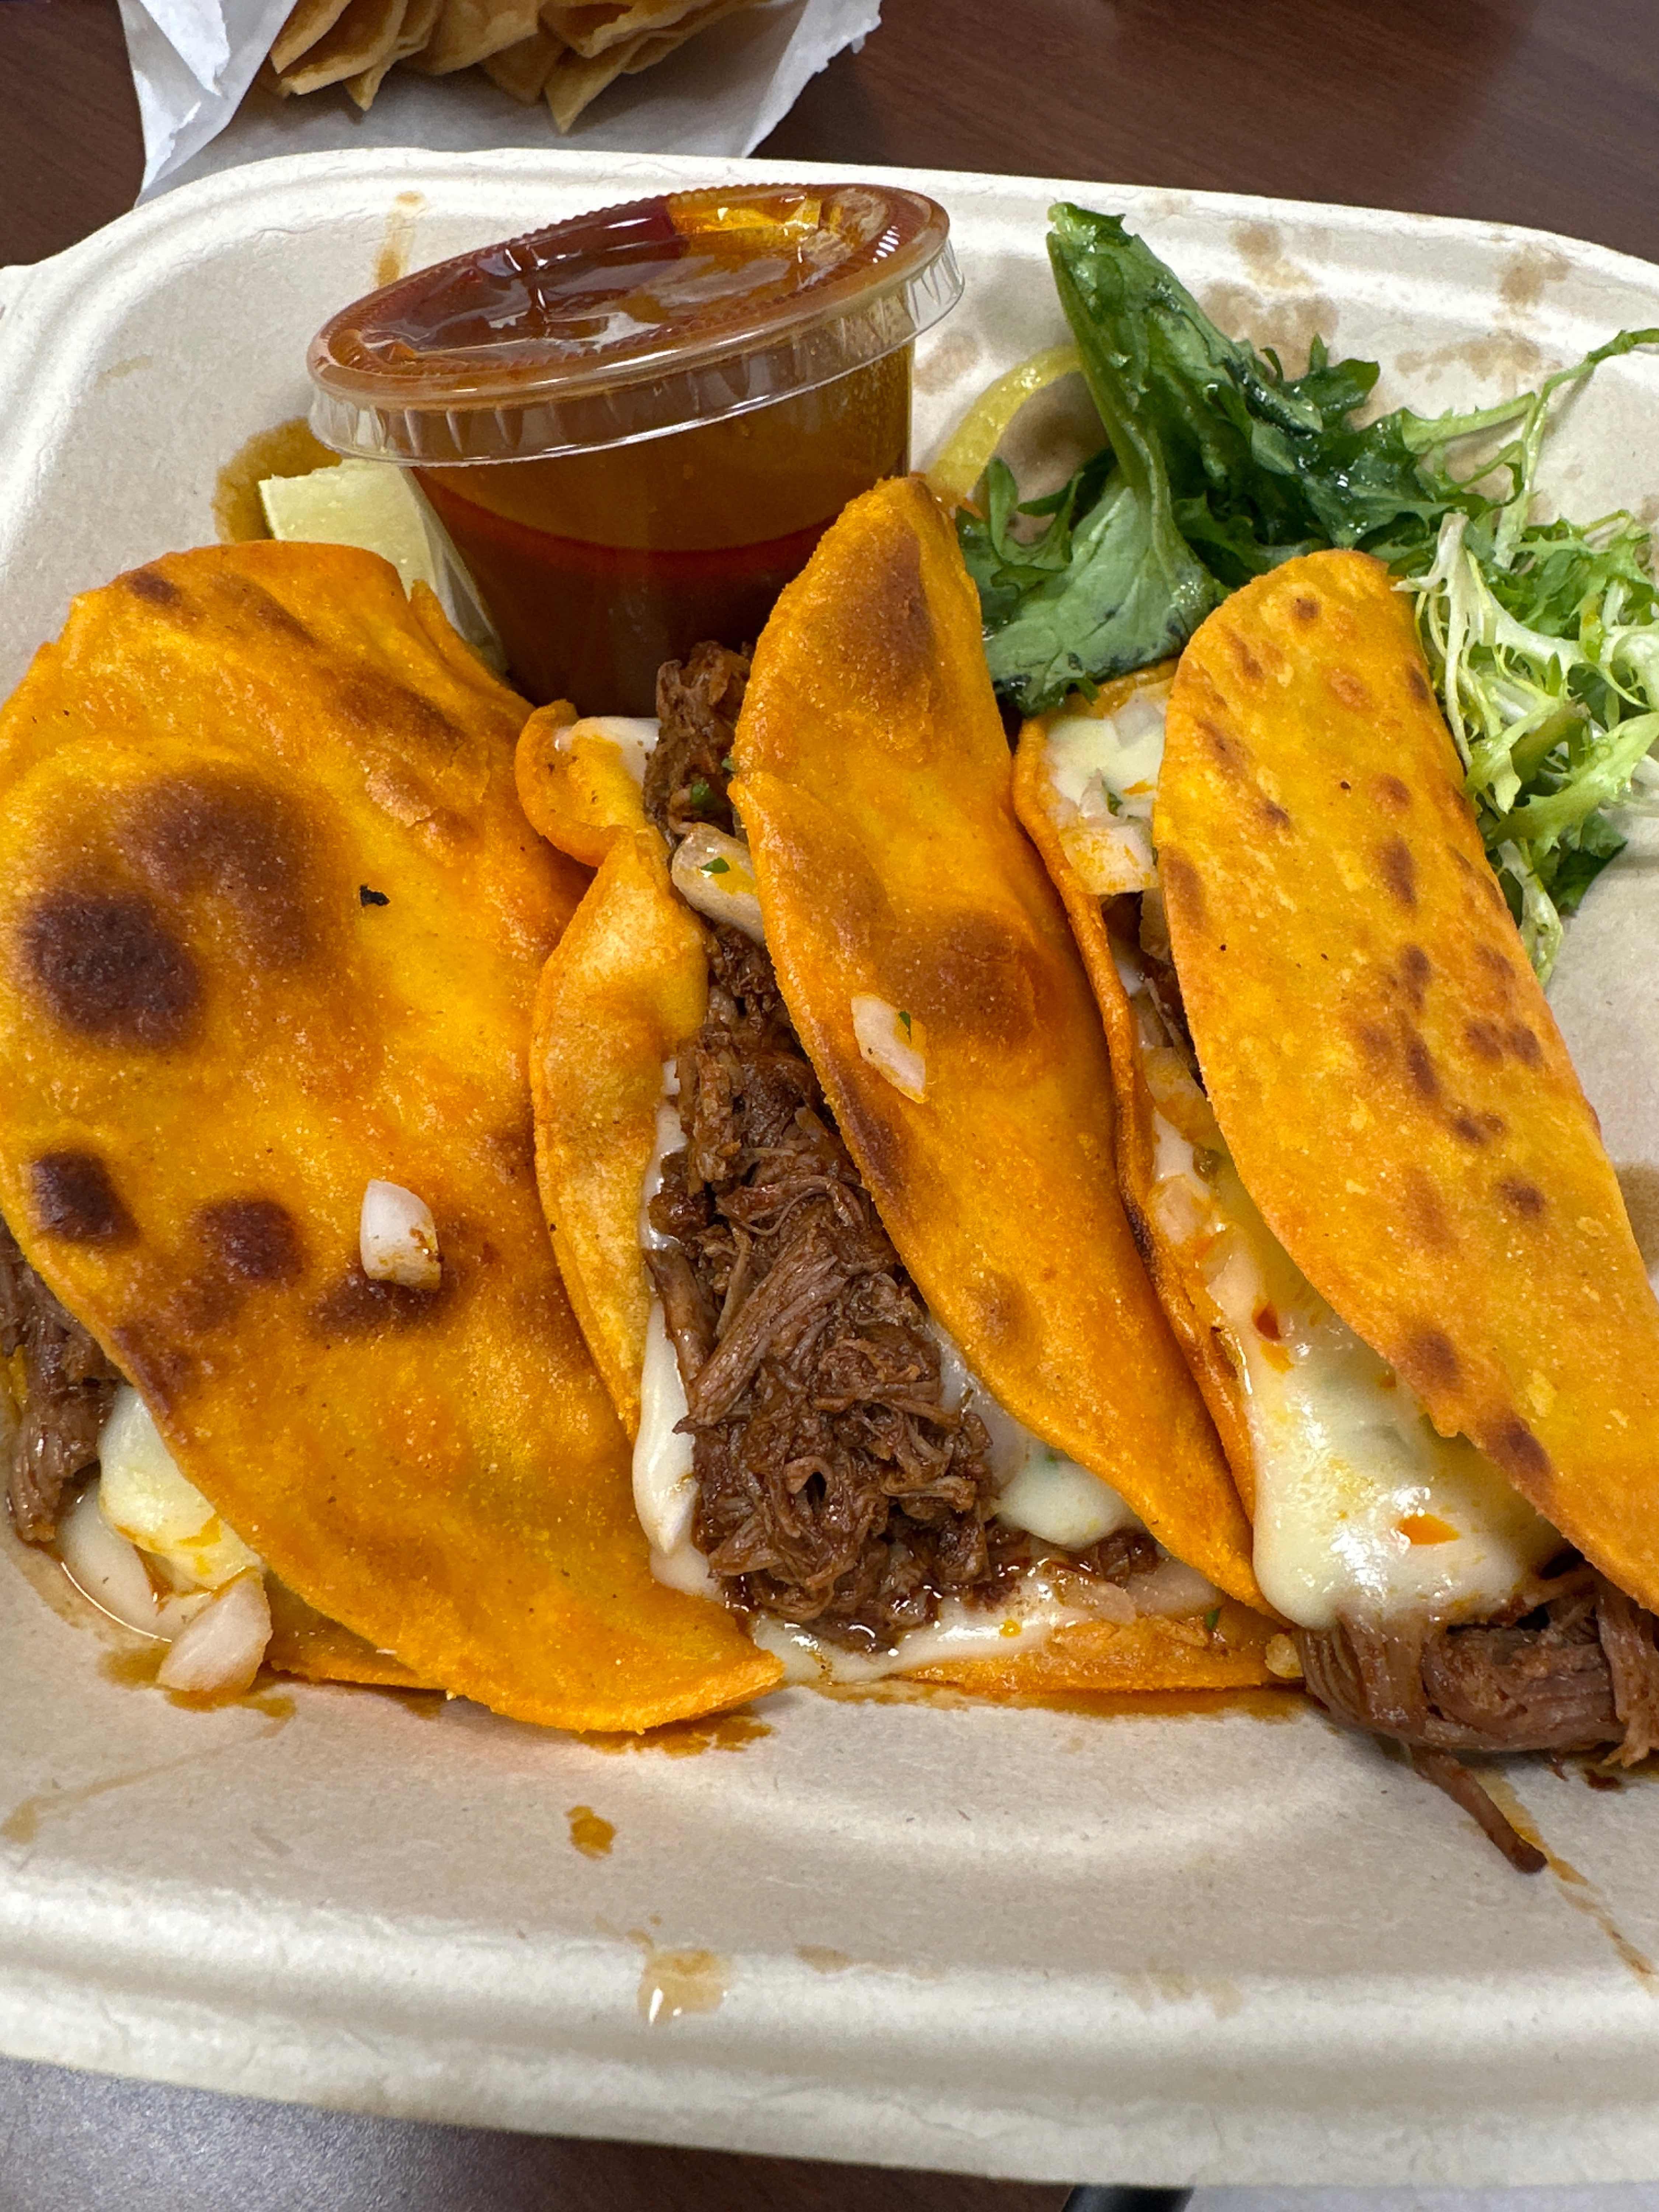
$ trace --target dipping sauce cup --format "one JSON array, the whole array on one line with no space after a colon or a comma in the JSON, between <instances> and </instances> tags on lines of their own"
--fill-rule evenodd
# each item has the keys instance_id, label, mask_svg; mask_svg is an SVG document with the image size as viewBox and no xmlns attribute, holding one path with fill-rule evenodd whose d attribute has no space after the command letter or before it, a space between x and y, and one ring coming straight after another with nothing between
<instances>
[{"instance_id":1,"label":"dipping sauce cup","mask_svg":"<svg viewBox=\"0 0 1659 2212\"><path fill-rule=\"evenodd\" d=\"M652 714L657 667L707 637L738 648L754 641L775 598L849 499L908 466L912 342L952 307L962 291L944 210L926 197L888 185L749 185L670 194L580 216L422 270L343 309L312 342L313 429L334 451L410 466L474 579L500 632L514 681L536 702L565 696L586 714Z\"/></svg>"}]
</instances>

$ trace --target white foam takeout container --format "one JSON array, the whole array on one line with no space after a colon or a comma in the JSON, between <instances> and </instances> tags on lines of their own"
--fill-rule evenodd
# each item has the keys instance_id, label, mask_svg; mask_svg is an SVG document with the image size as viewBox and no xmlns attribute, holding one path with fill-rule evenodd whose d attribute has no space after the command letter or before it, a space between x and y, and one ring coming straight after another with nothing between
<instances>
[{"instance_id":1,"label":"white foam takeout container","mask_svg":"<svg viewBox=\"0 0 1659 2212\"><path fill-rule=\"evenodd\" d=\"M16 2055L386 2113L1057 2179L1491 2183L1651 2178L1659 2149L1659 1793L1640 1783L1610 1796L1524 1761L1509 1777L1567 1872L1517 1877L1446 1799L1293 1700L1278 1725L1242 1712L1130 1718L779 1694L763 1709L772 1732L739 1751L611 1753L451 1703L433 1721L388 1696L300 1686L293 1715L186 1712L100 1676L98 1641L0 1559L0 2046ZM306 339L392 259L410 266L596 204L729 173L722 164L647 157L381 152L284 160L213 177L127 217L40 270L0 274L0 687L10 688L78 591L163 551L210 539L216 473L247 436L304 410ZM994 371L1065 334L1044 260L1044 209L1061 194L1125 212L1229 325L1297 355L1312 331L1386 364L1383 394L1434 409L1505 394L1625 325L1659 322L1659 270L1595 247L1470 222L1154 191L928 173L905 177L950 208L968 294L918 357L918 455ZM1553 994L1652 1260L1659 1231L1659 848L1650 842L1604 875L1570 933ZM1580 516L1625 503L1659 513L1659 359L1606 368L1553 443L1550 480ZM567 1814L582 1804L616 1825L608 1857L574 1850Z\"/></svg>"}]
</instances>

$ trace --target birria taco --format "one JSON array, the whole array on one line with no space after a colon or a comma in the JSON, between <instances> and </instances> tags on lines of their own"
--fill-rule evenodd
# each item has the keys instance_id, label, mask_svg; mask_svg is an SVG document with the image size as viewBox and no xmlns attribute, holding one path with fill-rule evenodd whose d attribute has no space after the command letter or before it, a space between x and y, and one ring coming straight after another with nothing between
<instances>
[{"instance_id":1,"label":"birria taco","mask_svg":"<svg viewBox=\"0 0 1659 2212\"><path fill-rule=\"evenodd\" d=\"M563 705L541 711L520 743L520 793L547 836L598 872L542 979L532 1058L541 1184L571 1300L635 1443L634 1492L661 1578L721 1600L799 1680L908 1674L989 1692L1218 1686L1261 1681L1273 1626L1259 1615L1247 1523L1213 1431L1138 1260L1115 1181L1107 1056L1062 909L1012 814L1011 762L984 663L976 603L948 521L920 480L889 482L849 506L780 602L750 665L712 645L662 672L656 724L579 720Z\"/></svg>"},{"instance_id":2,"label":"birria taco","mask_svg":"<svg viewBox=\"0 0 1659 2212\"><path fill-rule=\"evenodd\" d=\"M1659 1741L1659 1656L1650 1607L1659 1603L1659 1314L1590 1110L1483 850L1405 601L1368 556L1330 551L1293 560L1237 592L1200 628L1181 659L1027 725L1019 741L1018 807L1063 895L1103 1014L1120 1105L1120 1172L1156 1285L1222 1436L1255 1525L1255 1567L1266 1599L1296 1626L1310 1688L1340 1717L1406 1741L1455 1789L1455 1753L1615 1745L1632 1760Z\"/></svg>"},{"instance_id":3,"label":"birria taco","mask_svg":"<svg viewBox=\"0 0 1659 2212\"><path fill-rule=\"evenodd\" d=\"M514 797L513 746L527 709L471 657L421 586L409 599L389 562L344 548L258 544L168 556L81 599L0 717L0 1204L8 1231L0 1280L15 1424L8 1488L19 1532L57 1542L89 1594L169 1650L161 1680L184 1690L244 1686L263 1654L305 1672L436 1684L533 1722L630 1729L744 1698L778 1676L725 1615L655 1581L629 1503L627 1445L562 1291L534 1187L526 1051L535 978L576 901L580 877L529 830Z\"/></svg>"}]
</instances>

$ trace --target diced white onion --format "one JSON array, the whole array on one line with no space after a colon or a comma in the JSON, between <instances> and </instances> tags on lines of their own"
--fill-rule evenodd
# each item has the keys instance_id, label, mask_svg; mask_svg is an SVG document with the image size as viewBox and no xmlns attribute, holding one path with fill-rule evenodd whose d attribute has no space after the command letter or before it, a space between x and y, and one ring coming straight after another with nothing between
<instances>
[{"instance_id":1,"label":"diced white onion","mask_svg":"<svg viewBox=\"0 0 1659 2212\"><path fill-rule=\"evenodd\" d=\"M750 851L745 842L708 824L699 824L681 841L673 855L670 872L674 886L690 906L714 922L737 927L759 945L766 940Z\"/></svg>"},{"instance_id":2,"label":"diced white onion","mask_svg":"<svg viewBox=\"0 0 1659 2212\"><path fill-rule=\"evenodd\" d=\"M74 1583L100 1609L125 1625L151 1637L160 1634L156 1592L137 1548L107 1523L100 1509L97 1482L87 1485L58 1522L56 1542L58 1556Z\"/></svg>"},{"instance_id":3,"label":"diced white onion","mask_svg":"<svg viewBox=\"0 0 1659 2212\"><path fill-rule=\"evenodd\" d=\"M927 1069L921 1023L912 1017L873 994L854 994L850 1001L854 1034L862 1059L872 1066L905 1097L920 1103L926 1097Z\"/></svg>"},{"instance_id":4,"label":"diced white onion","mask_svg":"<svg viewBox=\"0 0 1659 2212\"><path fill-rule=\"evenodd\" d=\"M118 1389L100 1437L98 1500L104 1518L118 1534L162 1562L171 1580L185 1586L215 1589L259 1561L257 1555L219 1516L211 1504L184 1476L167 1449L141 1395L129 1386Z\"/></svg>"},{"instance_id":5,"label":"diced white onion","mask_svg":"<svg viewBox=\"0 0 1659 2212\"><path fill-rule=\"evenodd\" d=\"M1221 1593L1198 1571L1167 1553L1150 1571L1134 1577L1130 1588L1139 1614L1180 1618L1210 1610L1221 1602Z\"/></svg>"},{"instance_id":6,"label":"diced white onion","mask_svg":"<svg viewBox=\"0 0 1659 2212\"><path fill-rule=\"evenodd\" d=\"M1099 897L1146 891L1158 881L1156 856L1147 824L1129 816L1115 817L1108 813L1091 818L1081 813L1060 829L1062 848L1087 890Z\"/></svg>"},{"instance_id":7,"label":"diced white onion","mask_svg":"<svg viewBox=\"0 0 1659 2212\"><path fill-rule=\"evenodd\" d=\"M434 1290L441 1281L441 1266L434 1215L425 1201L405 1188L383 1180L371 1180L366 1188L360 1216L360 1255L363 1273L372 1279L396 1283L410 1288Z\"/></svg>"},{"instance_id":8,"label":"diced white onion","mask_svg":"<svg viewBox=\"0 0 1659 2212\"><path fill-rule=\"evenodd\" d=\"M239 1695L252 1686L271 1634L271 1620L262 1574L251 1569L225 1585L178 1635L158 1670L157 1681L165 1688L199 1695Z\"/></svg>"}]
</instances>

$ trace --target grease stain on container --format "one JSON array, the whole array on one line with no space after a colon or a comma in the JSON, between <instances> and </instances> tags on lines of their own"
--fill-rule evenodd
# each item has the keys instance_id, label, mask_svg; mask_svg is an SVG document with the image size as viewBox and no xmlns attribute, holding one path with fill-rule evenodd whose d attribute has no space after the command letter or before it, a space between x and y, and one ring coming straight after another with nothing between
<instances>
[{"instance_id":1,"label":"grease stain on container","mask_svg":"<svg viewBox=\"0 0 1659 2212\"><path fill-rule=\"evenodd\" d=\"M398 281L408 271L416 220L426 204L424 194L412 190L398 193L388 213L383 241L374 264L373 282L376 289Z\"/></svg>"},{"instance_id":2,"label":"grease stain on container","mask_svg":"<svg viewBox=\"0 0 1659 2212\"><path fill-rule=\"evenodd\" d=\"M1122 1978L1127 1994L1144 2011L1150 2011L1163 2004L1196 2001L1206 2003L1217 2020L1227 2019L1240 2011L1244 1994L1237 1984L1223 1978L1203 1978L1171 1971L1149 1969L1127 1973Z\"/></svg>"},{"instance_id":3,"label":"grease stain on container","mask_svg":"<svg viewBox=\"0 0 1659 2212\"><path fill-rule=\"evenodd\" d=\"M726 1993L728 1963L721 1955L703 1948L669 1948L659 1947L643 1929L629 1930L629 1939L640 1948L645 1958L637 1990L637 2004L641 2019L649 2026L665 2026L689 2014L711 2014L719 2008Z\"/></svg>"},{"instance_id":4,"label":"grease stain on container","mask_svg":"<svg viewBox=\"0 0 1659 2212\"><path fill-rule=\"evenodd\" d=\"M1659 1998L1659 1968L1620 1931L1599 1887L1571 1863L1550 1849L1527 1807L1504 1776L1483 1771L1481 1784L1519 1834L1543 1855L1564 1901L1594 1923L1647 1995Z\"/></svg>"},{"instance_id":5,"label":"grease stain on container","mask_svg":"<svg viewBox=\"0 0 1659 2212\"><path fill-rule=\"evenodd\" d=\"M850 1970L855 1962L850 1955L832 1947L806 1944L796 1946L796 1956L813 1972L826 1976L836 1975Z\"/></svg>"},{"instance_id":6,"label":"grease stain on container","mask_svg":"<svg viewBox=\"0 0 1659 2212\"><path fill-rule=\"evenodd\" d=\"M1547 287L1564 281L1571 273L1571 263L1558 249L1531 244L1519 248L1505 268L1499 283L1499 295L1505 307L1516 313L1538 305Z\"/></svg>"},{"instance_id":7,"label":"grease stain on container","mask_svg":"<svg viewBox=\"0 0 1659 2212\"><path fill-rule=\"evenodd\" d=\"M1502 328L1425 350L1401 353L1395 364L1399 375L1424 376L1431 383L1448 368L1466 368L1482 380L1495 380L1502 388L1500 397L1510 397L1534 385L1555 364L1547 364L1538 343L1522 331Z\"/></svg>"},{"instance_id":8,"label":"grease stain on container","mask_svg":"<svg viewBox=\"0 0 1659 2212\"><path fill-rule=\"evenodd\" d=\"M709 1751L738 1752L774 1733L770 1725L745 1712L738 1711L668 1723L633 1735L593 1732L580 1734L578 1739L592 1749L609 1755L654 1751L668 1757L690 1757Z\"/></svg>"},{"instance_id":9,"label":"grease stain on container","mask_svg":"<svg viewBox=\"0 0 1659 2212\"><path fill-rule=\"evenodd\" d=\"M105 1796L153 1779L165 1774L198 1765L247 1741L264 1739L277 1733L286 1723L288 1713L272 1715L268 1724L252 1739L241 1738L236 1745L222 1744L72 1788L54 1787L21 1802L0 1824L0 1841L27 1845L34 1843L45 1822L76 1809ZM255 1700L242 1700L259 1711L267 1710Z\"/></svg>"},{"instance_id":10,"label":"grease stain on container","mask_svg":"<svg viewBox=\"0 0 1659 2212\"><path fill-rule=\"evenodd\" d=\"M177 1691L166 1691L167 1702L184 1711L199 1711L238 1708L258 1711L282 1726L294 1717L297 1708L293 1695L275 1686L267 1680L263 1686L232 1695L199 1694ZM169 1647L156 1641L135 1649L124 1648L106 1651L100 1660L98 1671L104 1680L118 1686L134 1688L156 1687L157 1673Z\"/></svg>"},{"instance_id":11,"label":"grease stain on container","mask_svg":"<svg viewBox=\"0 0 1659 2212\"><path fill-rule=\"evenodd\" d=\"M610 1855L617 1832L615 1824L597 1814L590 1806L577 1805L569 1808L567 1814L571 1844L579 1851L589 1857L602 1858Z\"/></svg>"}]
</instances>

